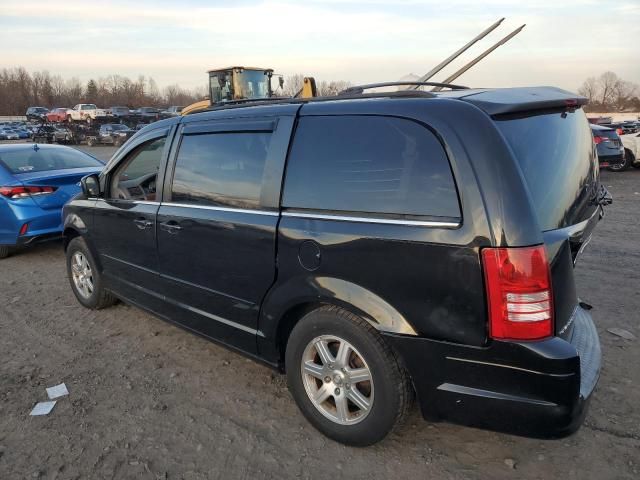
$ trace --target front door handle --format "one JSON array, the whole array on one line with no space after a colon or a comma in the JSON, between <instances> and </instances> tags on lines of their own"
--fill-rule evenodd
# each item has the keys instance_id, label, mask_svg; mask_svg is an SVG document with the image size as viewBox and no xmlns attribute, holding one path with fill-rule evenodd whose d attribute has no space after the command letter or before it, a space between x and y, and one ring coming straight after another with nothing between
<instances>
[{"instance_id":1,"label":"front door handle","mask_svg":"<svg viewBox=\"0 0 640 480\"><path fill-rule=\"evenodd\" d=\"M140 218L133 220L136 225L140 230L144 230L152 226L153 226L153 222L148 220L144 218Z\"/></svg>"},{"instance_id":2,"label":"front door handle","mask_svg":"<svg viewBox=\"0 0 640 480\"><path fill-rule=\"evenodd\" d=\"M177 234L182 228L177 222L173 221L170 221L166 222L160 223L160 228L165 231L166 231L171 234Z\"/></svg>"}]
</instances>

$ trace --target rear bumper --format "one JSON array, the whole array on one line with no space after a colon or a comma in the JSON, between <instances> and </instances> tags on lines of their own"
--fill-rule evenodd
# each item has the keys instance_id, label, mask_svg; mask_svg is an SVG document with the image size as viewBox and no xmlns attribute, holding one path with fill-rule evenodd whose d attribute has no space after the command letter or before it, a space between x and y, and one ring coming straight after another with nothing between
<instances>
[{"instance_id":1,"label":"rear bumper","mask_svg":"<svg viewBox=\"0 0 640 480\"><path fill-rule=\"evenodd\" d=\"M411 374L423 415L426 419L450 421L461 424L533 437L550 438L566 436L578 429L584 419L589 399L597 382L601 360L599 339L590 314L578 306L573 319L574 325L571 342L555 337L541 341L522 343L494 341L487 347L473 347L416 337L388 334L384 336L400 355Z\"/></svg>"},{"instance_id":2,"label":"rear bumper","mask_svg":"<svg viewBox=\"0 0 640 480\"><path fill-rule=\"evenodd\" d=\"M624 157L622 153L617 153L613 155L598 155L599 163L600 167L607 167L611 165L616 165L624 163Z\"/></svg>"},{"instance_id":3,"label":"rear bumper","mask_svg":"<svg viewBox=\"0 0 640 480\"><path fill-rule=\"evenodd\" d=\"M12 246L23 245L46 239L58 237L62 234L62 224L61 209L44 210L34 203L26 201L19 205L9 205L6 202L0 206L0 245L8 245ZM21 228L24 223L28 224L28 229L26 234L22 236L18 234Z\"/></svg>"}]
</instances>

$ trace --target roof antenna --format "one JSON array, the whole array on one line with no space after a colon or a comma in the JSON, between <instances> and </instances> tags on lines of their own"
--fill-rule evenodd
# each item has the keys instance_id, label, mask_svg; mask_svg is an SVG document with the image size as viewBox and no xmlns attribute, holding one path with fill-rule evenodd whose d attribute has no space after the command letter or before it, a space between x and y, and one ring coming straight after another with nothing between
<instances>
[{"instance_id":1,"label":"roof antenna","mask_svg":"<svg viewBox=\"0 0 640 480\"><path fill-rule=\"evenodd\" d=\"M480 40L487 36L491 32L497 28L506 18L503 17L482 32L468 43L437 65L431 70L416 81L420 83L427 81L439 72L469 48ZM411 86L411 89L416 89L420 88L420 85Z\"/></svg>"}]
</instances>

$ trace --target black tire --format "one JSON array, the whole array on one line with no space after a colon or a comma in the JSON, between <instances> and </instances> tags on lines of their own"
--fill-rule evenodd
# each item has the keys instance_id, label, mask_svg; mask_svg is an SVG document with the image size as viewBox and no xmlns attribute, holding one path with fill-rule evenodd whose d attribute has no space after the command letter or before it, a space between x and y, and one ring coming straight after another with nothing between
<instances>
[{"instance_id":1,"label":"black tire","mask_svg":"<svg viewBox=\"0 0 640 480\"><path fill-rule=\"evenodd\" d=\"M631 150L627 149L625 149L626 156L628 157L630 166L640 169L640 159L637 159L634 155Z\"/></svg>"},{"instance_id":2,"label":"black tire","mask_svg":"<svg viewBox=\"0 0 640 480\"><path fill-rule=\"evenodd\" d=\"M633 162L633 156L629 150L625 150L625 154L623 157L623 162L619 164L609 166L608 169L615 172L620 172L628 170L631 166Z\"/></svg>"},{"instance_id":3,"label":"black tire","mask_svg":"<svg viewBox=\"0 0 640 480\"><path fill-rule=\"evenodd\" d=\"M355 446L367 446L382 440L403 420L411 405L413 398L413 390L407 373L392 350L384 341L381 336L367 321L341 308L333 306L325 306L311 312L301 319L294 328L289 338L285 357L288 386L300 410L310 423L323 434L340 443ZM342 424L327 417L315 406L306 390L302 367L306 348L317 338L324 335L338 337L351 344L366 363L371 375L373 386L371 407L363 419L354 424ZM331 384L331 390L335 384L327 375L324 381ZM344 385L343 392L336 392L346 394L348 386ZM321 379L317 384L324 386ZM355 405L351 401L349 409ZM335 397L331 396L335 405Z\"/></svg>"},{"instance_id":4,"label":"black tire","mask_svg":"<svg viewBox=\"0 0 640 480\"><path fill-rule=\"evenodd\" d=\"M1 246L0 247L0 259L2 259L6 258L10 255L11 251L10 247L5 245Z\"/></svg>"},{"instance_id":5,"label":"black tire","mask_svg":"<svg viewBox=\"0 0 640 480\"><path fill-rule=\"evenodd\" d=\"M118 302L115 296L103 288L103 283L101 274L90 251L82 237L75 237L69 242L66 252L66 261L68 278L73 292L79 302L87 308L96 310L106 308ZM72 262L76 253L80 253L87 261L90 267L92 284L93 284L92 292L88 295L84 295L77 286L74 280L72 270Z\"/></svg>"}]
</instances>

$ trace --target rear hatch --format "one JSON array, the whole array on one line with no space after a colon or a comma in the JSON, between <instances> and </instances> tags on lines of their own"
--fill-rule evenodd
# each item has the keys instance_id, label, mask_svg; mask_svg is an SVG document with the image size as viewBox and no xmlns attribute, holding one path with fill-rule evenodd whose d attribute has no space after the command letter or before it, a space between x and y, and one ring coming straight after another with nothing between
<instances>
[{"instance_id":1,"label":"rear hatch","mask_svg":"<svg viewBox=\"0 0 640 480\"><path fill-rule=\"evenodd\" d=\"M601 189L598 164L590 127L582 109L564 107L498 115L493 117L498 127L511 147L517 159L534 205L551 265L555 314L556 335L569 339L572 332L572 316L579 301L577 296L573 274L573 267L583 249L590 240L593 229L601 217L601 198L606 190Z\"/></svg>"}]
</instances>

